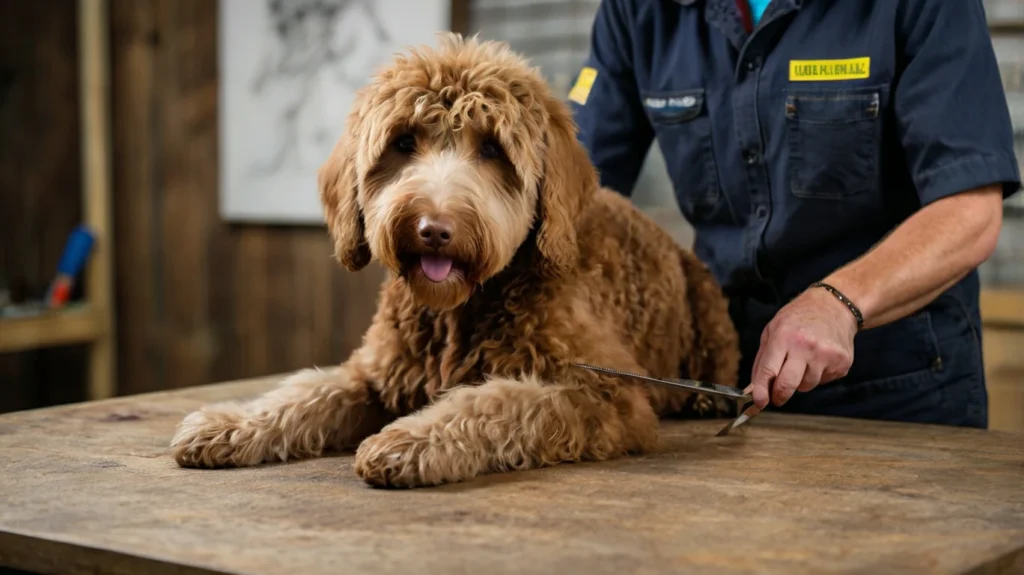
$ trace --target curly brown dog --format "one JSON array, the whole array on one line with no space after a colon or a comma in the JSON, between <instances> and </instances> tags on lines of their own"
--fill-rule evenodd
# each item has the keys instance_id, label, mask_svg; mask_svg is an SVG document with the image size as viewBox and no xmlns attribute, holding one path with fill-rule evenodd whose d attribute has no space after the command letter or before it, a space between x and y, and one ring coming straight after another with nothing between
<instances>
[{"instance_id":1,"label":"curly brown dog","mask_svg":"<svg viewBox=\"0 0 1024 575\"><path fill-rule=\"evenodd\" d=\"M375 258L392 272L380 293L379 308L361 346L337 370L302 370L251 403L210 405L184 418L171 445L178 464L191 467L249 466L265 462L318 456L326 450L356 449L354 470L368 483L381 486L425 486L466 480L482 474L642 453L656 446L659 415L723 416L736 406L684 391L641 384L573 366L577 362L660 376L684 375L735 386L740 355L722 291L701 263L621 196L601 188L566 104L553 96L541 76L504 45L450 35L436 48L420 48L398 58L357 95L344 133L319 174L321 198L338 259L350 270L359 270Z\"/></svg>"}]
</instances>

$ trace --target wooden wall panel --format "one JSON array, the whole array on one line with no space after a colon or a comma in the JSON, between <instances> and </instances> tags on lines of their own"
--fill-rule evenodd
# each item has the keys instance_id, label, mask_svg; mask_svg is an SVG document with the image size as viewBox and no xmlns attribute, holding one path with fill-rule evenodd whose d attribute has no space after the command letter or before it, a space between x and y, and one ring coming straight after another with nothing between
<instances>
[{"instance_id":1,"label":"wooden wall panel","mask_svg":"<svg viewBox=\"0 0 1024 575\"><path fill-rule=\"evenodd\" d=\"M120 393L133 393L192 385L337 363L349 354L367 326L383 271L375 267L354 275L341 270L333 260L325 228L230 225L220 220L217 210L218 160L217 4L208 0L112 0L112 45L114 96L114 187L116 216Z\"/></svg>"},{"instance_id":2,"label":"wooden wall panel","mask_svg":"<svg viewBox=\"0 0 1024 575\"><path fill-rule=\"evenodd\" d=\"M81 174L79 154L76 3L64 0L0 1L0 273L10 285L16 299L41 298L55 273L65 240L81 218ZM0 412L84 399L85 353L78 346L0 355Z\"/></svg>"}]
</instances>

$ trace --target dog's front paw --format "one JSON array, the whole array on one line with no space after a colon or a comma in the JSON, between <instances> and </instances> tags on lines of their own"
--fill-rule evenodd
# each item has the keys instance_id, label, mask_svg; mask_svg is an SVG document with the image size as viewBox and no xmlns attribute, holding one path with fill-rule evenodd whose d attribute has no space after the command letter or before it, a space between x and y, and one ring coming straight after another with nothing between
<instances>
[{"instance_id":1,"label":"dog's front paw","mask_svg":"<svg viewBox=\"0 0 1024 575\"><path fill-rule=\"evenodd\" d=\"M266 453L265 440L261 440L258 428L245 419L245 415L240 409L224 406L211 406L192 413L185 417L179 425L170 447L175 460L181 467L210 468L235 467L256 465L264 460Z\"/></svg>"},{"instance_id":2,"label":"dog's front paw","mask_svg":"<svg viewBox=\"0 0 1024 575\"><path fill-rule=\"evenodd\" d=\"M431 438L427 432L403 426L399 421L364 440L356 451L355 460L355 471L366 483L378 487L414 487L433 486L467 480L477 475L480 467L471 455L454 445L446 443L438 437Z\"/></svg>"}]
</instances>

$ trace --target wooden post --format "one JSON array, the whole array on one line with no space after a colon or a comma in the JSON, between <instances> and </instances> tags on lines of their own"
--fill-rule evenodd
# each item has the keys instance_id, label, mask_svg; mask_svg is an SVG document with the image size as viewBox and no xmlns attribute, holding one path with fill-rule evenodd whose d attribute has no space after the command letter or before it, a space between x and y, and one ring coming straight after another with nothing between
<instances>
[{"instance_id":1,"label":"wooden post","mask_svg":"<svg viewBox=\"0 0 1024 575\"><path fill-rule=\"evenodd\" d=\"M89 399L101 399L117 394L116 371L115 333L111 262L113 246L110 182L110 151L111 147L109 55L108 44L108 0L78 0L79 36L79 57L83 194L83 209L85 222L97 236L86 273L86 297L99 325L98 336L91 345L88 383Z\"/></svg>"}]
</instances>

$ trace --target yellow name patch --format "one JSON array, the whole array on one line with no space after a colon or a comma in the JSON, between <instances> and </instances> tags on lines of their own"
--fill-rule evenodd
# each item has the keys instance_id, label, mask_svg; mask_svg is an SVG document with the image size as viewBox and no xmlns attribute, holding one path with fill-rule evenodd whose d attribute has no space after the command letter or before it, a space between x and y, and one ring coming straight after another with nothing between
<instances>
[{"instance_id":1,"label":"yellow name patch","mask_svg":"<svg viewBox=\"0 0 1024 575\"><path fill-rule=\"evenodd\" d=\"M867 79L870 74L870 57L862 57L860 58L824 60L791 60L789 70L789 81L834 81L860 79Z\"/></svg>"},{"instance_id":2,"label":"yellow name patch","mask_svg":"<svg viewBox=\"0 0 1024 575\"><path fill-rule=\"evenodd\" d=\"M585 105L591 91L593 85L598 73L596 69L589 67L584 67L580 72L576 81L568 96L570 100L572 100L582 105Z\"/></svg>"}]
</instances>

